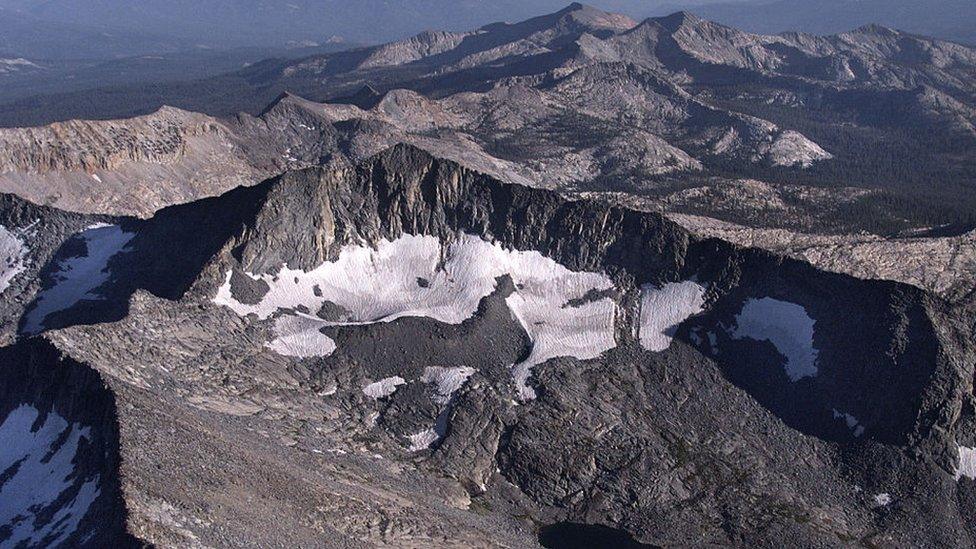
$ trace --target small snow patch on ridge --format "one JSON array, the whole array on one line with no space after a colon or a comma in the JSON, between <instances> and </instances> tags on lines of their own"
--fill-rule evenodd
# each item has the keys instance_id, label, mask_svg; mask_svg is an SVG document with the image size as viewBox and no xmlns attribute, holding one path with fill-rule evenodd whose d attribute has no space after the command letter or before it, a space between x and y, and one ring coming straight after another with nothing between
<instances>
[{"instance_id":1,"label":"small snow patch on ridge","mask_svg":"<svg viewBox=\"0 0 976 549\"><path fill-rule=\"evenodd\" d=\"M976 480L976 448L962 446L958 446L959 458L959 462L955 474L955 478L957 481L964 477L971 479Z\"/></svg>"},{"instance_id":2,"label":"small snow patch on ridge","mask_svg":"<svg viewBox=\"0 0 976 549\"><path fill-rule=\"evenodd\" d=\"M440 439L440 436L435 429L431 428L409 436L410 446L408 450L410 452L416 452L428 449Z\"/></svg>"},{"instance_id":3,"label":"small snow patch on ridge","mask_svg":"<svg viewBox=\"0 0 976 549\"><path fill-rule=\"evenodd\" d=\"M658 288L652 285L645 285L641 290L641 299L639 329L639 339L641 346L648 350L658 352L666 350L670 347L674 333L682 322L703 310L705 289L694 281L686 281L677 283L670 283Z\"/></svg>"},{"instance_id":4,"label":"small snow patch on ridge","mask_svg":"<svg viewBox=\"0 0 976 549\"><path fill-rule=\"evenodd\" d=\"M817 361L819 352L813 347L815 322L799 304L768 298L748 300L736 319L737 327L731 335L737 339L749 339L771 342L786 359L786 373L790 380L795 382L803 378L816 376L818 372Z\"/></svg>"},{"instance_id":5,"label":"small snow patch on ridge","mask_svg":"<svg viewBox=\"0 0 976 549\"><path fill-rule=\"evenodd\" d=\"M890 494L886 493L879 493L873 497L874 503L876 507L884 507L889 505L893 500Z\"/></svg>"},{"instance_id":6,"label":"small snow patch on ridge","mask_svg":"<svg viewBox=\"0 0 976 549\"><path fill-rule=\"evenodd\" d=\"M832 409L832 414L835 419L843 419L848 428L851 430L854 437L859 437L864 434L865 429L855 417L849 413L841 413L836 409Z\"/></svg>"},{"instance_id":7,"label":"small snow patch on ridge","mask_svg":"<svg viewBox=\"0 0 976 549\"><path fill-rule=\"evenodd\" d=\"M395 393L398 387L406 384L406 380L398 376L394 376L369 384L363 389L363 393L369 397L378 400L388 397Z\"/></svg>"},{"instance_id":8,"label":"small snow patch on ridge","mask_svg":"<svg viewBox=\"0 0 976 549\"><path fill-rule=\"evenodd\" d=\"M23 240L21 231L11 231L0 224L0 293L4 292L10 285L13 279L26 269L25 259L29 250Z\"/></svg>"},{"instance_id":9,"label":"small snow patch on ridge","mask_svg":"<svg viewBox=\"0 0 976 549\"><path fill-rule=\"evenodd\" d=\"M434 400L441 404L445 404L450 401L451 396L464 385L469 378L477 371L473 368L467 367L446 368L442 367L427 367L422 376L421 381L436 386L437 395Z\"/></svg>"}]
</instances>

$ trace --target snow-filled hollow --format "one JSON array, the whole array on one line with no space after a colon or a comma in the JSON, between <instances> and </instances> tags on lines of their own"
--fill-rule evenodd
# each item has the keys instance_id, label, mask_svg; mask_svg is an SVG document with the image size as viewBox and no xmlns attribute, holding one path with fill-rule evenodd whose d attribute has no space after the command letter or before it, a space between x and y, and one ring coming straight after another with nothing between
<instances>
[{"instance_id":1,"label":"snow-filled hollow","mask_svg":"<svg viewBox=\"0 0 976 549\"><path fill-rule=\"evenodd\" d=\"M12 472L11 476L0 479L0 529L8 528L9 537L0 544L5 547L28 546L58 546L77 530L81 522L100 493L98 475L86 480L78 486L75 481L76 471L74 463L83 439L90 437L90 429L77 424L70 424L56 413L48 413L39 426L40 412L28 404L13 409L0 426L0 471Z\"/></svg>"},{"instance_id":2,"label":"snow-filled hollow","mask_svg":"<svg viewBox=\"0 0 976 549\"><path fill-rule=\"evenodd\" d=\"M283 356L299 358L307 358L329 356L336 350L335 341L320 331L324 324L320 318L302 314L282 316L276 320L274 330L276 336L274 340L266 344L268 348Z\"/></svg>"},{"instance_id":3,"label":"snow-filled hollow","mask_svg":"<svg viewBox=\"0 0 976 549\"><path fill-rule=\"evenodd\" d=\"M593 359L616 346L614 331L616 304L612 297L587 298L591 293L612 290L613 282L603 273L575 272L537 252L509 250L473 235L463 235L444 245L437 237L405 235L392 241L383 239L374 246L346 245L336 259L307 272L283 266L276 275L243 273L254 281L264 282L269 289L256 304L244 304L233 296L230 271L213 302L230 308L240 315L266 319L278 314L275 329L276 338L268 344L271 349L288 356L327 356L335 351L334 342L320 332L322 328L388 322L407 317L425 317L449 324L460 324L474 315L482 299L495 291L499 277L510 275L516 289L505 302L532 342L532 351L523 362L513 365L514 380L522 399L532 399L536 393L526 384L534 366L559 357ZM333 313L325 319L313 315L326 305ZM296 316L295 310L306 310L299 320L282 320L288 316Z\"/></svg>"},{"instance_id":4,"label":"snow-filled hollow","mask_svg":"<svg viewBox=\"0 0 976 549\"><path fill-rule=\"evenodd\" d=\"M785 371L790 380L796 382L803 378L816 376L819 370L817 364L819 352L814 346L814 330L815 322L803 307L797 304L766 297L766 298L748 300L736 318L736 328L731 334L733 338L771 342L786 360Z\"/></svg>"},{"instance_id":5,"label":"snow-filled hollow","mask_svg":"<svg viewBox=\"0 0 976 549\"><path fill-rule=\"evenodd\" d=\"M39 293L32 308L26 315L23 331L31 335L39 333L45 329L44 322L50 314L69 309L81 301L96 301L104 298L95 291L110 279L109 262L114 256L125 251L129 242L135 237L135 233L124 232L119 226L101 224L92 226L75 236L84 239L86 250L86 255L64 259L59 263L57 271L53 274L54 282L52 286Z\"/></svg>"},{"instance_id":6,"label":"snow-filled hollow","mask_svg":"<svg viewBox=\"0 0 976 549\"><path fill-rule=\"evenodd\" d=\"M641 288L641 295L639 325L639 341L642 347L648 350L658 352L668 349L680 324L692 316L703 312L705 288L692 280L678 283L671 283L658 287L651 285L646 285Z\"/></svg>"}]
</instances>

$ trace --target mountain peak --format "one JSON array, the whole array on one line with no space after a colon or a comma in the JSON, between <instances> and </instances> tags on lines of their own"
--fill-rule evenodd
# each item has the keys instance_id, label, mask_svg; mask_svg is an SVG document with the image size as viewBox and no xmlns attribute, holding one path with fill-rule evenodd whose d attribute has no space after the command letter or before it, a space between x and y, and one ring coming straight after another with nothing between
<instances>
[{"instance_id":1,"label":"mountain peak","mask_svg":"<svg viewBox=\"0 0 976 549\"><path fill-rule=\"evenodd\" d=\"M868 36L889 37L897 36L901 34L898 30L883 25L872 23L857 28L850 32L853 34Z\"/></svg>"},{"instance_id":2,"label":"mountain peak","mask_svg":"<svg viewBox=\"0 0 976 549\"><path fill-rule=\"evenodd\" d=\"M353 105L365 110L375 107L382 99L383 95L369 83L365 83L360 89L351 95L333 98L328 102L333 103Z\"/></svg>"},{"instance_id":3,"label":"mountain peak","mask_svg":"<svg viewBox=\"0 0 976 549\"><path fill-rule=\"evenodd\" d=\"M305 101L301 98L288 91L283 91L264 108L259 114L260 117L270 112L283 103L286 103L294 101Z\"/></svg>"},{"instance_id":4,"label":"mountain peak","mask_svg":"<svg viewBox=\"0 0 976 549\"><path fill-rule=\"evenodd\" d=\"M655 18L653 20L663 27L673 32L683 27L702 25L705 21L691 12L682 10L663 17Z\"/></svg>"},{"instance_id":5,"label":"mountain peak","mask_svg":"<svg viewBox=\"0 0 976 549\"><path fill-rule=\"evenodd\" d=\"M636 21L624 15L607 12L589 5L584 4L575 2L553 15L558 19L564 19L568 17L579 23L590 27L602 29L610 29L622 31L632 28L637 25Z\"/></svg>"},{"instance_id":6,"label":"mountain peak","mask_svg":"<svg viewBox=\"0 0 976 549\"><path fill-rule=\"evenodd\" d=\"M671 34L675 33L682 29L694 29L713 24L688 11L679 11L665 16L647 18L640 23L639 27L644 28L648 28L659 29Z\"/></svg>"}]
</instances>

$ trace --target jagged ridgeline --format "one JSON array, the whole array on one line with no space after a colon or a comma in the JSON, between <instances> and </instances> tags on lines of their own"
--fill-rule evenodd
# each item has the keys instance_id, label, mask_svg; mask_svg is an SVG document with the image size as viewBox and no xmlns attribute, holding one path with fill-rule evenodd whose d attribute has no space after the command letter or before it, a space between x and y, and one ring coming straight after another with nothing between
<instances>
[{"instance_id":1,"label":"jagged ridgeline","mask_svg":"<svg viewBox=\"0 0 976 549\"><path fill-rule=\"evenodd\" d=\"M967 545L974 514L973 343L960 312L915 287L826 273L800 262L695 237L658 215L507 184L401 144L354 166L340 162L294 172L220 196L162 210L150 219L93 218L5 200L3 244L16 251L3 274L23 297L5 304L7 335L20 334L0 355L8 371L33 349L46 350L19 382L30 388L70 365L98 376L116 405L83 431L120 456L99 478L120 480L126 531L150 543L228 545L244 538L257 545L349 544L524 546L554 540L575 536L583 524L605 526L585 534L648 544L841 545L858 542L903 545ZM61 508L81 524L101 508L64 505L80 497L59 488ZM4 411L32 405L26 389L2 403ZM3 540L28 524L12 513ZM62 395L46 408L65 409L74 397ZM38 438L19 438L31 454ZM7 411L5 429L21 416ZM70 487L86 486L72 473ZM271 515L281 528L266 529Z\"/></svg>"}]
</instances>

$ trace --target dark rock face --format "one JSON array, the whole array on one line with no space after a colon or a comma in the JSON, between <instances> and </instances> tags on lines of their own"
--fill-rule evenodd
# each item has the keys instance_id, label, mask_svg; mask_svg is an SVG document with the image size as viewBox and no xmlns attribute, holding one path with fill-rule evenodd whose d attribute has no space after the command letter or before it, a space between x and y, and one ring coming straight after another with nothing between
<instances>
[{"instance_id":1,"label":"dark rock face","mask_svg":"<svg viewBox=\"0 0 976 549\"><path fill-rule=\"evenodd\" d=\"M976 444L972 388L974 349L965 312L912 287L821 272L803 263L690 235L663 217L500 182L407 146L398 146L355 166L337 164L288 174L220 197L165 209L149 220L114 220L134 237L108 261L111 273L96 294L111 313L95 319L70 306L45 336L58 351L101 374L119 401L120 451L129 531L149 542L176 546L193 538L218 547L246 538L300 545L328 535L342 543L529 545L537 538L531 524L579 523L615 529L601 534L648 545L842 546L850 543L970 546L971 478L959 474L962 448ZM459 322L446 321L423 296L442 289L461 248L471 237L501 249L488 265L508 263ZM366 304L387 299L384 285L366 286L372 265L381 265L391 243L437 242L433 272L414 275L412 257L394 255L391 270L404 272L416 301L366 317L335 288L367 288ZM608 303L609 325L598 323L611 342L592 355L575 351L590 325L581 323L562 339L551 329L563 316ZM561 278L536 288L512 257L534 258L545 272L598 273L608 281L563 299ZM528 368L533 398L525 398L514 372L551 341L556 351ZM327 275L316 269L345 262L354 253L366 254L365 267ZM288 526L273 538L258 525L271 510ZM313 326L294 334L280 332L288 320ZM523 316L551 306L537 325ZM375 508L362 504L364 492L379 499ZM548 297L518 309L534 292ZM253 467L261 479L236 474ZM257 313L270 299L283 304ZM387 527L369 527L381 515ZM138 468L158 461L158 471ZM182 526L159 520L161 512Z\"/></svg>"}]
</instances>

